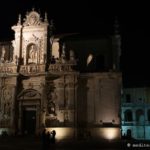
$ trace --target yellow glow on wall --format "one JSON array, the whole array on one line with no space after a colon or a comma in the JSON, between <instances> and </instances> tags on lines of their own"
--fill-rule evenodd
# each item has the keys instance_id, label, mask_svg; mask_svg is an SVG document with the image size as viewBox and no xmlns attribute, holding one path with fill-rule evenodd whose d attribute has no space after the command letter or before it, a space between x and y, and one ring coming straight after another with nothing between
<instances>
[{"instance_id":1,"label":"yellow glow on wall","mask_svg":"<svg viewBox=\"0 0 150 150\"><path fill-rule=\"evenodd\" d=\"M72 128L46 128L46 131L52 132L50 131L55 130L56 132L56 140L59 140L69 138L73 138L74 134L74 129Z\"/></svg>"},{"instance_id":2,"label":"yellow glow on wall","mask_svg":"<svg viewBox=\"0 0 150 150\"><path fill-rule=\"evenodd\" d=\"M104 137L109 140L115 139L117 135L117 131L116 130L112 128L107 128L109 129L105 129L104 132Z\"/></svg>"},{"instance_id":3,"label":"yellow glow on wall","mask_svg":"<svg viewBox=\"0 0 150 150\"><path fill-rule=\"evenodd\" d=\"M94 136L98 138L107 139L108 140L119 139L120 137L120 128L106 127L102 128L93 128L91 131L91 132L93 135Z\"/></svg>"}]
</instances>

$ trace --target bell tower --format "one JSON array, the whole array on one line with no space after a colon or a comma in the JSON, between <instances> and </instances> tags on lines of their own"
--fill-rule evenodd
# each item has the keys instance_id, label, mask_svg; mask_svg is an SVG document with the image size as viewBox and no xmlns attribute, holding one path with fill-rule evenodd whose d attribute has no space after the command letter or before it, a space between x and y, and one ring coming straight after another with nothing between
<instances>
[{"instance_id":1,"label":"bell tower","mask_svg":"<svg viewBox=\"0 0 150 150\"><path fill-rule=\"evenodd\" d=\"M45 13L45 17L43 20L40 15L40 14L33 9L31 12L27 13L23 23L22 23L21 19L21 15L19 15L19 17L17 25L13 26L12 28L15 32L15 39L12 41L14 49L14 61L17 60L18 60L19 64L22 65L28 65L32 64L39 65L44 64L46 63L47 53L48 55L47 51L49 42L48 41L49 37L48 32L48 27L49 25L47 20L47 16Z\"/></svg>"}]
</instances>

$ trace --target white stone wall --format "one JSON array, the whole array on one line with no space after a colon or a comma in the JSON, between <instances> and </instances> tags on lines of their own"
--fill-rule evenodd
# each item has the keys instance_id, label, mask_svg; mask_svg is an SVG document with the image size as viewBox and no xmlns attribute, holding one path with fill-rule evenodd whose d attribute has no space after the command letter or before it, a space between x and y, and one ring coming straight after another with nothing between
<instances>
[{"instance_id":1,"label":"white stone wall","mask_svg":"<svg viewBox=\"0 0 150 150\"><path fill-rule=\"evenodd\" d=\"M120 109L121 89L121 77L119 74L111 73L113 74L105 73L99 73L95 74L87 74L83 75L81 80L84 79L84 80L87 79L85 83L84 81L83 84L87 84L84 86L87 87L83 90L81 86L81 91L82 91L80 96L78 96L78 101L86 101L85 106L83 107L87 107L87 109L83 116L87 116L87 122L90 123L96 124L107 123L111 123L119 125L120 123L119 112L120 114ZM87 98L87 100L84 99Z\"/></svg>"}]
</instances>

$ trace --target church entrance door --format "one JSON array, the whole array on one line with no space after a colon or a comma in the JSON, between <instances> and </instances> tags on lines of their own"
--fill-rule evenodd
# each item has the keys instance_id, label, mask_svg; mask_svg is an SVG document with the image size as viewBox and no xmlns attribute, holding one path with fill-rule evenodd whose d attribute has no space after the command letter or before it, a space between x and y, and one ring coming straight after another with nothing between
<instances>
[{"instance_id":1,"label":"church entrance door","mask_svg":"<svg viewBox=\"0 0 150 150\"><path fill-rule=\"evenodd\" d=\"M36 110L30 110L27 109L23 110L23 123L22 121L23 133L26 134L35 134L36 126Z\"/></svg>"}]
</instances>

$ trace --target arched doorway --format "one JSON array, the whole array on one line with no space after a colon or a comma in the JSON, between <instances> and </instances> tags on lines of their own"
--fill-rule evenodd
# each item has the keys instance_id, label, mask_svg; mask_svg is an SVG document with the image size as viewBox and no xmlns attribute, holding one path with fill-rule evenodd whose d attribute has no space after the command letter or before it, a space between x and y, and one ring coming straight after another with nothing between
<instances>
[{"instance_id":1,"label":"arched doorway","mask_svg":"<svg viewBox=\"0 0 150 150\"><path fill-rule=\"evenodd\" d=\"M36 118L37 120L36 113L36 106L25 106L22 111L22 133L25 134L34 134L36 131Z\"/></svg>"},{"instance_id":2,"label":"arched doorway","mask_svg":"<svg viewBox=\"0 0 150 150\"><path fill-rule=\"evenodd\" d=\"M40 112L39 112L41 105L41 96L39 92L33 89L25 89L27 90L23 90L18 96L18 127L18 131L22 134L33 134L37 133L38 130L40 125Z\"/></svg>"}]
</instances>

